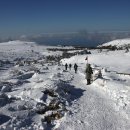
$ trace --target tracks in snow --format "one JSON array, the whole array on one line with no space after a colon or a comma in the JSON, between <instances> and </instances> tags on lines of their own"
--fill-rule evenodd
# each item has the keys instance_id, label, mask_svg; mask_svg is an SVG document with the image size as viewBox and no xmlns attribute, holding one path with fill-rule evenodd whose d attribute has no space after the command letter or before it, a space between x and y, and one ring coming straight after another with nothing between
<instances>
[{"instance_id":1,"label":"tracks in snow","mask_svg":"<svg viewBox=\"0 0 130 130\"><path fill-rule=\"evenodd\" d=\"M84 76L83 74L79 72L78 74L74 74L74 80L72 80L71 84L75 86L75 88L82 88L80 89L85 90L83 93L83 94L79 99L74 101L72 106L70 108L70 113L68 113L64 119L63 123L61 123L59 130L61 129L64 130L86 130L116 130L114 129L123 130L123 129L128 130L129 128L128 123L125 117L123 117L121 113L116 111L114 107L114 103L109 96L108 99L104 94L97 91L96 93L95 89L96 91L94 84L88 86L86 85L86 81L84 80ZM77 93L74 94L77 95Z\"/></svg>"},{"instance_id":2,"label":"tracks in snow","mask_svg":"<svg viewBox=\"0 0 130 130\"><path fill-rule=\"evenodd\" d=\"M39 102L44 98L46 103L47 99L51 99L50 97L45 99L42 92L45 88L49 88L53 89L59 94L59 98L64 102L66 107L68 111L63 114L67 116L65 116L60 120L56 122L55 123L55 127L42 125L44 126L41 126L46 129L54 129L56 128L60 130L87 130L85 129L92 130L113 130L117 129L120 130L124 129L127 130L126 122L125 118L114 109L112 100L110 98L106 98L102 93L99 93L94 90L95 86L97 85L97 87L101 87L97 82L98 80L94 81L96 84L93 84L89 86L86 85L86 81L84 76L81 70L76 74L72 71L70 72L63 71L61 67L53 66L49 66L49 70L45 70L46 72L39 74L35 74L31 77L33 78L28 79L29 83L27 85L23 84L17 93L14 93L22 99L23 104L24 104L30 101L31 105L31 109ZM30 114L27 111L29 109L21 105L21 101L16 101L20 104L19 107L21 108L14 108L13 110L14 103L11 108L7 106L7 109L12 111L10 115L17 115L20 109L21 117L22 118L23 118L22 111L26 111L26 115ZM106 85L105 87L105 82L100 82L99 80L99 83L102 83L102 87L106 88L107 89L108 89ZM30 127L33 129L34 125ZM33 118L34 114L34 112L32 116ZM15 127L20 127L19 125ZM28 117L25 118L29 119ZM28 125L30 124L25 124Z\"/></svg>"}]
</instances>

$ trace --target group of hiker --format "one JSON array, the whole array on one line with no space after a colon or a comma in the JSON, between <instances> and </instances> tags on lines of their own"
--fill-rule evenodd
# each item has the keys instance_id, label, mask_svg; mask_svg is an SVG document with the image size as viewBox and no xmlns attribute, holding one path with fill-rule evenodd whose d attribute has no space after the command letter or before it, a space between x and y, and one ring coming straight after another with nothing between
<instances>
[{"instance_id":1,"label":"group of hiker","mask_svg":"<svg viewBox=\"0 0 130 130\"><path fill-rule=\"evenodd\" d=\"M85 77L87 81L87 85L91 84L91 82L93 71L91 65L87 63L85 71L86 77ZM67 70L69 68L70 71L72 67L72 64L69 64L69 66L66 62L65 66L65 70ZM74 67L75 73L77 73L78 66L75 62Z\"/></svg>"},{"instance_id":2,"label":"group of hiker","mask_svg":"<svg viewBox=\"0 0 130 130\"><path fill-rule=\"evenodd\" d=\"M68 66L71 71L72 65L73 64L69 64L69 66L66 62L65 66L65 70L69 69L68 68ZM75 73L77 73L78 66L75 62L74 67Z\"/></svg>"}]
</instances>

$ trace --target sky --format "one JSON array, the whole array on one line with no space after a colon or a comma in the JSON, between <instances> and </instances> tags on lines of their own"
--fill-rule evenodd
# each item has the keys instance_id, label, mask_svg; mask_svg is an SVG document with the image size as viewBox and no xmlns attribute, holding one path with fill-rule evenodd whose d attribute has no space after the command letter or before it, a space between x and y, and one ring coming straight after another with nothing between
<instances>
[{"instance_id":1,"label":"sky","mask_svg":"<svg viewBox=\"0 0 130 130\"><path fill-rule=\"evenodd\" d=\"M44 33L58 33L75 32L80 30L97 31L130 31L130 0L0 0L0 37L4 37L26 35L32 35Z\"/></svg>"}]
</instances>

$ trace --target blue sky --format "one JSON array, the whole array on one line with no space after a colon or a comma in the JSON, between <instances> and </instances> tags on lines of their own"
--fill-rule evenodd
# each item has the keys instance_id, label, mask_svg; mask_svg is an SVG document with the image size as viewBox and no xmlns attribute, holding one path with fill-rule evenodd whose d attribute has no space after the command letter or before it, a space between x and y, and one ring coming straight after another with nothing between
<instances>
[{"instance_id":1,"label":"blue sky","mask_svg":"<svg viewBox=\"0 0 130 130\"><path fill-rule=\"evenodd\" d=\"M130 31L130 0L0 0L0 37L12 36L29 35L42 33L46 33L75 32L79 30L83 30L85 29L89 31L96 31L94 30L101 31Z\"/></svg>"}]
</instances>

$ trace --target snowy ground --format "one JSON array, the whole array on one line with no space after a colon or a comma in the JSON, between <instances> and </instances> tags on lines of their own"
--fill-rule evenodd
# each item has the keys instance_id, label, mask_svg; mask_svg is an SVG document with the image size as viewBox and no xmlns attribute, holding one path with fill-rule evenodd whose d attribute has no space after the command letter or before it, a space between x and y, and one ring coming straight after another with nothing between
<instances>
[{"instance_id":1,"label":"snowy ground","mask_svg":"<svg viewBox=\"0 0 130 130\"><path fill-rule=\"evenodd\" d=\"M130 38L126 38L124 39L118 39L102 44L104 45L99 45L99 47L102 46L110 46L108 45L116 46L118 49L118 47L122 47L126 46L126 47L130 45Z\"/></svg>"},{"instance_id":2,"label":"snowy ground","mask_svg":"<svg viewBox=\"0 0 130 130\"><path fill-rule=\"evenodd\" d=\"M130 67L129 69L130 62L130 53L125 53L125 51L118 51L104 52L98 53L98 51L93 51L91 55L88 55L88 62L92 64L93 71L94 71L92 84L87 86L84 73L87 60L85 62L86 55L77 55L72 57L68 59L62 59L60 65L51 62L45 63L45 55L61 55L61 52L55 52L47 51L47 48L52 48L45 46L39 46L34 43L26 42L16 41L14 42L4 43L0 44L0 113L0 130L69 130L130 130ZM78 64L78 72L79 73L75 74L73 69L65 71L64 66L65 63ZM99 70L101 70L102 74L102 78L95 78ZM30 60L30 63L26 62Z\"/></svg>"}]
</instances>

